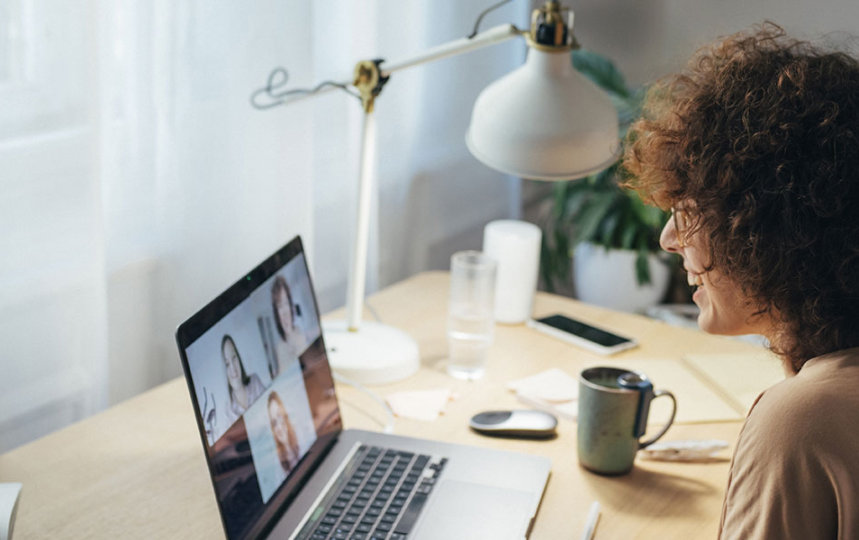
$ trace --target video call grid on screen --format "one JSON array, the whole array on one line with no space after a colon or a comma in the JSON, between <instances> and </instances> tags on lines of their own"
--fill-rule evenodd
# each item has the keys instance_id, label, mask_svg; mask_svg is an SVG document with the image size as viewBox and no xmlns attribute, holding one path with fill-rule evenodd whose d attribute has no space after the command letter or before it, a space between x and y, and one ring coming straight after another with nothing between
<instances>
[{"instance_id":1,"label":"video call grid on screen","mask_svg":"<svg viewBox=\"0 0 859 540\"><path fill-rule=\"evenodd\" d=\"M202 415L206 419L208 443L212 446L241 415L232 407L222 346L224 336L229 336L234 343L247 377L252 380L255 375L265 388L269 388L279 372L298 362L298 357L321 335L303 253L299 254L286 264L284 268L262 284L245 300L185 349ZM295 316L295 331L287 336L288 341L284 342L277 330L272 299L272 287L279 276L286 280L299 315ZM289 339L299 343L295 347L290 344ZM214 415L210 423L209 416L214 408Z\"/></svg>"},{"instance_id":2,"label":"video call grid on screen","mask_svg":"<svg viewBox=\"0 0 859 540\"><path fill-rule=\"evenodd\" d=\"M244 428L231 431L247 437L262 501L266 503L289 474L279 458L272 419L281 408L289 419L298 452L289 463L293 466L310 448L317 437L300 358L320 336L319 322L304 255L300 252L280 270L251 292L249 296L186 348L186 356L198 402L199 412L206 427L206 438L210 449L234 443L218 444L226 432L241 420ZM224 337L229 336L230 346L238 353L251 399L246 408L236 403L230 393L224 349L227 345ZM287 284L292 302L293 329L281 325L287 339L282 338L275 321L278 317L274 291L277 280Z\"/></svg>"}]
</instances>

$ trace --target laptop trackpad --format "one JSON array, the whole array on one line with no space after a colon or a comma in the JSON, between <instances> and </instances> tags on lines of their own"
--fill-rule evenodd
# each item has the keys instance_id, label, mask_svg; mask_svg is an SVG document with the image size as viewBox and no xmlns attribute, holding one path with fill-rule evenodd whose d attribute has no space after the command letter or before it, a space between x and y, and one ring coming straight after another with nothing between
<instances>
[{"instance_id":1,"label":"laptop trackpad","mask_svg":"<svg viewBox=\"0 0 859 540\"><path fill-rule=\"evenodd\" d=\"M534 499L532 493L454 480L448 480L438 483L410 538L421 540L491 539L524 538L527 531Z\"/></svg>"}]
</instances>

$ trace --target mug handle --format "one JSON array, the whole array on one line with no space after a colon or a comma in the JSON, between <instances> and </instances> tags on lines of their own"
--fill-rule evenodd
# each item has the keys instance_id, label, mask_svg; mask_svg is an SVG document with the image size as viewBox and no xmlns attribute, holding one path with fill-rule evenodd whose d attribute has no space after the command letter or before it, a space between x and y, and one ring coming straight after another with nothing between
<instances>
[{"instance_id":1,"label":"mug handle","mask_svg":"<svg viewBox=\"0 0 859 540\"><path fill-rule=\"evenodd\" d=\"M643 449L652 444L662 437L665 434L672 424L674 420L676 412L676 400L674 395L670 391L662 390L658 390L654 392L652 400L662 396L667 396L671 398L673 406L672 407L672 411L668 421L658 434L657 434L652 438L646 441L639 443L639 449Z\"/></svg>"}]
</instances>

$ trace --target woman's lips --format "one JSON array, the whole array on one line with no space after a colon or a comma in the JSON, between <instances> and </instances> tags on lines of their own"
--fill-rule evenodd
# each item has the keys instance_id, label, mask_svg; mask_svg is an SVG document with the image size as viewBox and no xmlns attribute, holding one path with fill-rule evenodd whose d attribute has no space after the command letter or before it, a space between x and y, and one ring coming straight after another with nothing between
<instances>
[{"instance_id":1,"label":"woman's lips","mask_svg":"<svg viewBox=\"0 0 859 540\"><path fill-rule=\"evenodd\" d=\"M703 286L702 274L693 272L687 270L687 283L691 286Z\"/></svg>"}]
</instances>

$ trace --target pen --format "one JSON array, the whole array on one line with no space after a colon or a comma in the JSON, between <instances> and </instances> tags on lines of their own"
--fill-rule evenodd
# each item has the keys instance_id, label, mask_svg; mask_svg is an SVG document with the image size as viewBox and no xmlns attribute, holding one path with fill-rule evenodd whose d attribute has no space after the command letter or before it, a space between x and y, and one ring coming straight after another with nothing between
<instances>
[{"instance_id":1,"label":"pen","mask_svg":"<svg viewBox=\"0 0 859 540\"><path fill-rule=\"evenodd\" d=\"M594 501L591 506L588 515L585 527L582 536L582 540L592 540L600 514L600 505L598 501Z\"/></svg>"}]
</instances>

